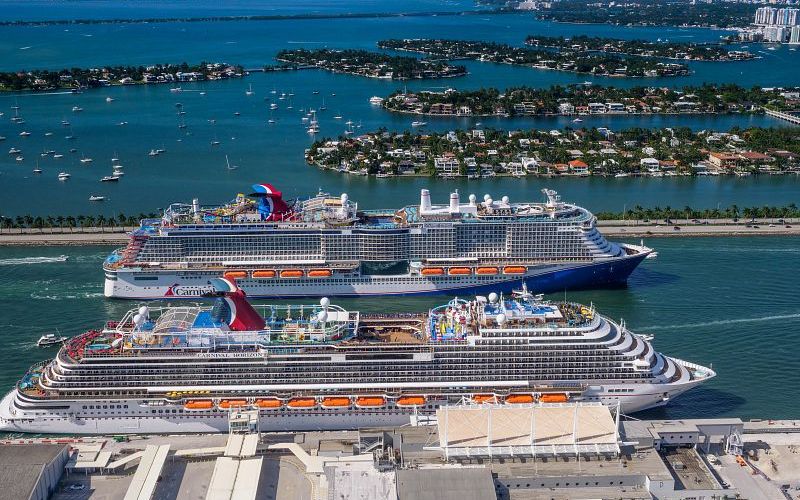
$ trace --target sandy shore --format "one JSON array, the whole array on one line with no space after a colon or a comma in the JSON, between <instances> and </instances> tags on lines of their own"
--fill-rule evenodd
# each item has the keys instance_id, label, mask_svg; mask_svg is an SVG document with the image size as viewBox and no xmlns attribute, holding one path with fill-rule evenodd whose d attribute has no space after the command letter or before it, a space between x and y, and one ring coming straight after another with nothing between
<instances>
[{"instance_id":1,"label":"sandy shore","mask_svg":"<svg viewBox=\"0 0 800 500\"><path fill-rule=\"evenodd\" d=\"M777 235L800 236L800 221L791 220L786 223L759 222L748 227L744 224L728 222L720 224L700 224L683 222L674 224L661 224L657 225L640 221L599 221L598 225L604 236L612 238L684 237L757 236L773 236ZM42 233L37 230L3 230L0 234L0 246L73 246L106 245L123 246L128 240L127 233L118 228L113 232L102 232L93 228L86 228L73 232L61 232L57 229L44 229Z\"/></svg>"}]
</instances>

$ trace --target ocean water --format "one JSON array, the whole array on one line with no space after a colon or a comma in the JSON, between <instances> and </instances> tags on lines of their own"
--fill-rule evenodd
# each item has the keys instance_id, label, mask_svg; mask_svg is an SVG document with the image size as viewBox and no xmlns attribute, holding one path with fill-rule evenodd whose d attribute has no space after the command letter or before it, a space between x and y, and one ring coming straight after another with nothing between
<instances>
[{"instance_id":1,"label":"ocean water","mask_svg":"<svg viewBox=\"0 0 800 500\"><path fill-rule=\"evenodd\" d=\"M582 82L587 76L468 61L469 76L446 80L393 82L311 70L250 75L247 79L182 85L185 91L174 95L166 85L121 87L93 90L80 94L0 93L0 132L2 148L22 148L24 161L18 163L12 155L0 154L0 215L144 214L196 196L205 202L223 202L255 182L272 182L291 195L305 195L320 188L333 192L347 191L366 208L408 203L417 198L419 187L429 187L442 200L453 187L465 192L505 194L515 198L538 199L541 187L557 188L566 198L598 210L621 210L624 205L708 206L782 204L796 201L798 178L702 179L483 180L458 182L423 179L369 179L319 171L304 164L303 151L313 141L300 122L305 110L326 104L329 110L319 113L321 132L315 138L336 137L344 132L347 119L361 125L355 133L384 128L407 131L413 118L369 106L368 97L387 94L402 87L413 89L472 88L521 85L543 86ZM0 26L0 70L178 62L225 61L255 67L272 62L276 51L289 47L374 47L379 39L390 37L470 38L520 44L530 33L575 34L713 42L724 32L709 29L633 28L555 24L535 20L530 14L471 15L364 19L283 20L279 21L27 26ZM86 17L140 17L256 13L418 11L474 9L470 1L442 2L431 0L383 4L370 0L328 3L305 1L298 2L191 3L78 1L51 4L10 2L1 10L3 19L37 19L42 12L53 18ZM599 84L627 86L643 84L677 86L707 82L735 82L745 85L793 85L800 81L798 55L785 46L773 51L752 45L764 58L753 61L725 63L690 63L695 74L684 78L639 79L587 78ZM785 125L776 119L751 115L683 116L612 116L587 118L581 126L632 127L688 126L696 130ZM428 130L442 131L477 125L500 128L558 128L573 125L567 117L513 119L429 118ZM119 184L99 183L100 178L111 173L110 158L117 156L125 167L125 176ZM296 94L272 113L265 98L276 99L271 90ZM179 130L176 103L183 103L187 129ZM26 121L24 125L10 123L15 103ZM49 149L65 155L61 160L39 155ZM146 154L154 147L168 150L154 159ZM56 180L59 171L73 175L67 183ZM88 202L90 195L105 195L105 203ZM256 95L245 96L247 85L252 84ZM86 156L95 160L89 166L78 161ZM239 169L227 171L225 157ZM76 104L85 110L77 114L70 111ZM38 163L44 174L31 174ZM20 138L23 129L33 135Z\"/></svg>"},{"instance_id":2,"label":"ocean water","mask_svg":"<svg viewBox=\"0 0 800 500\"><path fill-rule=\"evenodd\" d=\"M794 277L800 267L800 238L753 237L749 238L668 238L645 241L659 251L658 258L644 262L632 275L627 288L569 293L567 299L595 304L601 313L617 320L623 318L633 332L654 334L656 349L669 355L715 368L719 376L671 402L667 407L645 413L656 418L739 416L746 418L795 418L800 410L793 388L800 384L800 372L795 351L800 320ZM10 387L29 365L54 354L54 349L40 349L34 345L40 334L58 331L70 336L101 325L104 321L119 319L135 303L103 299L101 263L109 247L51 247L47 248L0 248L0 287L3 291L1 326L5 346L0 352L0 387ZM449 299L445 297L395 298L333 299L333 303L366 312L393 311L424 311ZM564 299L557 293L550 298Z\"/></svg>"},{"instance_id":3,"label":"ocean water","mask_svg":"<svg viewBox=\"0 0 800 500\"><path fill-rule=\"evenodd\" d=\"M417 201L420 187L430 188L435 201L444 202L450 191L539 200L541 187L556 188L565 198L596 211L641 206L741 207L798 203L799 177L616 179L495 179L444 181L425 178L385 179L344 176L304 165L303 151L313 140L301 124L302 109L329 107L319 115L322 137L337 137L349 119L360 126L355 133L383 128L409 130L412 117L392 114L368 104L369 96L387 94L406 85L411 89L472 88L583 82L586 76L467 61L470 75L453 80L397 83L311 70L250 75L246 80L186 84L178 95L165 86L116 87L71 94L0 93L0 146L23 148L24 163L0 151L0 215L139 214L159 210L176 201L224 202L256 182L272 182L290 197L308 195L322 188L333 193L347 192L363 208L393 207ZM673 417L729 416L795 418L800 407L791 390L800 380L795 348L800 316L794 277L800 272L800 238L660 238L648 242L660 255L635 271L627 288L569 294L569 299L595 303L603 314L625 319L633 331L656 334L655 347L667 354L715 367L720 376L650 415ZM374 47L377 40L389 37L470 38L520 44L527 34L584 34L630 38L713 41L725 32L715 30L561 25L537 21L527 14L207 23L181 23L0 27L0 70L178 62L224 61L253 66L268 64L278 50L288 47ZM97 247L0 248L0 321L5 343L0 353L0 387L10 387L29 365L54 353L33 346L39 335L56 331L71 335L120 317L134 304L103 299L101 262L111 248ZM301 0L297 2L79 1L56 1L4 2L0 19L129 18L277 13L472 10L471 0L402 2ZM772 52L753 44L763 59L733 63L690 63L694 73L686 78L633 80L588 78L603 85L679 85L733 81L745 85L796 85L800 80L797 53L784 46ZM696 129L726 130L733 126L778 126L784 123L761 116L599 117L585 120L583 126L631 127L687 126ZM497 119L428 119L430 131L476 126L558 128L572 125L566 118ZM367 299L334 301L364 311L425 310L447 298ZM100 183L116 155L126 169L119 184ZM291 111L286 100L272 113L264 97L276 98L270 91L293 93ZM22 126L10 123L15 103L27 122ZM178 129L177 102L183 105L187 130ZM62 160L39 156L50 149L66 155ZM107 196L104 203L89 203L92 193ZM67 183L55 179L61 171L73 174ZM154 159L146 154L157 147L167 151ZM256 95L244 95L251 82ZM226 155L237 170L226 169ZM81 157L92 157L92 164L81 164ZM31 174L37 163L44 174Z\"/></svg>"}]
</instances>

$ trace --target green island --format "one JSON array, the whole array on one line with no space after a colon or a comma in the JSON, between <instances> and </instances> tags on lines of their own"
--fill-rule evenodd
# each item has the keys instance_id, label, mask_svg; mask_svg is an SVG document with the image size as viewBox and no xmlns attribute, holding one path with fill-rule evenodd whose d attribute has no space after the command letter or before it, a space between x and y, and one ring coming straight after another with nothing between
<instances>
[{"instance_id":1,"label":"green island","mask_svg":"<svg viewBox=\"0 0 800 500\"><path fill-rule=\"evenodd\" d=\"M413 57L395 56L373 51L350 49L343 50L323 49L310 50L306 49L297 49L293 50L281 50L275 58L282 63L318 67L326 70L374 78L399 80L406 79L425 79L455 77L467 75L467 69L463 66L454 66L440 60L420 59Z\"/></svg>"},{"instance_id":2,"label":"green island","mask_svg":"<svg viewBox=\"0 0 800 500\"><path fill-rule=\"evenodd\" d=\"M476 10L458 11L451 10L439 11L381 12L304 13L288 14L209 16L169 17L127 18L98 18L64 19L16 20L0 20L0 26L32 26L65 25L127 24L180 23L211 22L271 21L312 20L339 19L366 19L455 16L504 14L512 11L505 8L493 8Z\"/></svg>"},{"instance_id":3,"label":"green island","mask_svg":"<svg viewBox=\"0 0 800 500\"><path fill-rule=\"evenodd\" d=\"M766 108L778 111L792 111L800 109L800 99L796 88L746 88L733 84L687 86L680 89L674 88L637 86L628 89L590 85L574 84L566 86L552 86L548 88L514 87L503 91L493 88L465 91L449 89L442 92L424 91L413 93L398 90L387 97L383 103L384 108L393 111L421 115L454 116L507 116L620 114L737 113L760 113Z\"/></svg>"},{"instance_id":4,"label":"green island","mask_svg":"<svg viewBox=\"0 0 800 500\"><path fill-rule=\"evenodd\" d=\"M562 50L595 51L647 57L655 57L682 60L711 61L737 61L751 59L755 57L752 53L745 51L728 50L719 43L703 43L669 42L641 40L629 40L601 37L591 37L584 35L569 37L558 37L534 35L529 35L524 42L528 45Z\"/></svg>"},{"instance_id":5,"label":"green island","mask_svg":"<svg viewBox=\"0 0 800 500\"><path fill-rule=\"evenodd\" d=\"M726 2L676 2L672 0L656 0L625 2L574 0L562 0L548 4L549 8L536 12L539 19L570 23L599 23L632 26L687 26L729 28L749 26L753 20L757 4Z\"/></svg>"},{"instance_id":6,"label":"green island","mask_svg":"<svg viewBox=\"0 0 800 500\"><path fill-rule=\"evenodd\" d=\"M9 72L0 72L0 91L73 89L92 88L115 85L174 83L207 80L217 80L242 77L245 73L241 66L222 63L202 63L193 65L187 63L143 66L108 66L97 68L71 68L54 71L48 70L40 70Z\"/></svg>"},{"instance_id":7,"label":"green island","mask_svg":"<svg viewBox=\"0 0 800 500\"><path fill-rule=\"evenodd\" d=\"M444 178L461 177L476 178L500 176L570 176L574 177L607 176L619 177L638 176L659 177L705 175L748 175L800 174L800 128L761 128L733 129L727 132L694 132L687 128L668 128L658 129L632 128L614 132L606 128L568 129L558 130L504 130L488 129L456 130L445 133L395 133L383 129L355 137L340 137L336 140L325 139L314 142L306 152L306 163L325 169L361 175L394 176L432 176Z\"/></svg>"},{"instance_id":8,"label":"green island","mask_svg":"<svg viewBox=\"0 0 800 500\"><path fill-rule=\"evenodd\" d=\"M689 69L685 64L668 63L642 58L627 58L616 55L592 54L579 50L566 49L559 51L515 47L505 44L477 41L429 39L391 39L379 41L378 46L383 49L416 52L449 59L471 59L499 63L530 66L538 69L557 70L603 76L630 77L652 77L681 76L689 74Z\"/></svg>"}]
</instances>

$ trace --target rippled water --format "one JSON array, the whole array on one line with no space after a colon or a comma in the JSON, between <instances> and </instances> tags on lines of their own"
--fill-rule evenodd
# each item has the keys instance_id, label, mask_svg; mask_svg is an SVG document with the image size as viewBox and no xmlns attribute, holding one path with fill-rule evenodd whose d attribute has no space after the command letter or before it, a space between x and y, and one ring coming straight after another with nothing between
<instances>
[{"instance_id":1,"label":"rippled water","mask_svg":"<svg viewBox=\"0 0 800 500\"><path fill-rule=\"evenodd\" d=\"M671 238L646 241L660 252L657 259L647 261L632 275L628 288L570 293L566 298L596 305L601 313L616 319L624 318L631 331L655 334L655 347L666 354L706 365L712 365L719 377L672 401L668 407L646 413L659 417L740 416L744 418L788 418L798 415L800 405L792 388L800 384L800 364L797 354L800 313L795 276L800 270L800 238L753 237L749 238ZM64 247L39 249L0 248L0 287L5 295L0 308L0 326L5 344L0 353L0 386L9 388L28 366L55 353L34 346L40 334L56 331L72 336L111 319L119 319L134 303L107 300L102 297L102 273L99 265L109 249L102 247ZM386 311L423 311L448 299L444 297L409 298L333 300L345 307L369 312Z\"/></svg>"}]
</instances>

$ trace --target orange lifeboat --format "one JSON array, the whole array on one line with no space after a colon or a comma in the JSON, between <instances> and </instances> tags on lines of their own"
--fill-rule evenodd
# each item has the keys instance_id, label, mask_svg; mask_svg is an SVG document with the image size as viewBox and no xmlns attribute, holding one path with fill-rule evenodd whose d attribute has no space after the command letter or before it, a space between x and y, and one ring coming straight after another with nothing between
<instances>
[{"instance_id":1,"label":"orange lifeboat","mask_svg":"<svg viewBox=\"0 0 800 500\"><path fill-rule=\"evenodd\" d=\"M521 404L532 403L534 400L533 396L529 394L511 394L505 398L505 403L514 404Z\"/></svg>"},{"instance_id":2,"label":"orange lifeboat","mask_svg":"<svg viewBox=\"0 0 800 500\"><path fill-rule=\"evenodd\" d=\"M397 400L396 404L398 407L419 406L424 405L427 399L423 396L402 396Z\"/></svg>"},{"instance_id":3,"label":"orange lifeboat","mask_svg":"<svg viewBox=\"0 0 800 500\"><path fill-rule=\"evenodd\" d=\"M540 402L547 403L563 403L568 401L568 395L561 393L557 393L555 394L542 394L539 399Z\"/></svg>"},{"instance_id":4,"label":"orange lifeboat","mask_svg":"<svg viewBox=\"0 0 800 500\"><path fill-rule=\"evenodd\" d=\"M228 279L233 279L246 278L247 276L247 272L245 271L228 271L223 274L223 276Z\"/></svg>"},{"instance_id":5,"label":"orange lifeboat","mask_svg":"<svg viewBox=\"0 0 800 500\"><path fill-rule=\"evenodd\" d=\"M213 408L213 403L209 400L189 400L184 405L185 410L208 410Z\"/></svg>"},{"instance_id":6,"label":"orange lifeboat","mask_svg":"<svg viewBox=\"0 0 800 500\"><path fill-rule=\"evenodd\" d=\"M526 267L522 266L507 266L503 268L503 274L524 274L526 271Z\"/></svg>"},{"instance_id":7,"label":"orange lifeboat","mask_svg":"<svg viewBox=\"0 0 800 500\"><path fill-rule=\"evenodd\" d=\"M221 409L225 409L242 407L247 405L247 401L242 399L233 399L229 400L224 400L220 402L219 406Z\"/></svg>"},{"instance_id":8,"label":"orange lifeboat","mask_svg":"<svg viewBox=\"0 0 800 500\"><path fill-rule=\"evenodd\" d=\"M325 397L322 402L322 406L326 408L333 408L350 407L350 398L346 397Z\"/></svg>"},{"instance_id":9,"label":"orange lifeboat","mask_svg":"<svg viewBox=\"0 0 800 500\"><path fill-rule=\"evenodd\" d=\"M496 267L480 267L476 269L476 274L481 275L494 275L498 274L498 268Z\"/></svg>"},{"instance_id":10,"label":"orange lifeboat","mask_svg":"<svg viewBox=\"0 0 800 500\"><path fill-rule=\"evenodd\" d=\"M284 404L277 398L261 398L256 400L256 404L258 408L265 409L274 409L279 408Z\"/></svg>"},{"instance_id":11,"label":"orange lifeboat","mask_svg":"<svg viewBox=\"0 0 800 500\"><path fill-rule=\"evenodd\" d=\"M312 408L316 406L316 399L312 397L297 397L292 399L288 402L287 406L291 408Z\"/></svg>"},{"instance_id":12,"label":"orange lifeboat","mask_svg":"<svg viewBox=\"0 0 800 500\"><path fill-rule=\"evenodd\" d=\"M472 400L477 403L492 403L497 401L497 400L494 394L475 394L472 396Z\"/></svg>"},{"instance_id":13,"label":"orange lifeboat","mask_svg":"<svg viewBox=\"0 0 800 500\"><path fill-rule=\"evenodd\" d=\"M311 269L308 273L309 278L310 277L328 277L332 276L332 271L329 269Z\"/></svg>"},{"instance_id":14,"label":"orange lifeboat","mask_svg":"<svg viewBox=\"0 0 800 500\"><path fill-rule=\"evenodd\" d=\"M422 276L439 276L444 275L444 269L439 267L430 267L426 268L423 268L421 272Z\"/></svg>"},{"instance_id":15,"label":"orange lifeboat","mask_svg":"<svg viewBox=\"0 0 800 500\"><path fill-rule=\"evenodd\" d=\"M384 406L386 402L385 398L381 396L364 396L356 398L356 406L360 408L375 408Z\"/></svg>"},{"instance_id":16,"label":"orange lifeboat","mask_svg":"<svg viewBox=\"0 0 800 500\"><path fill-rule=\"evenodd\" d=\"M253 272L253 278L274 278L276 275L276 271L272 270L257 270Z\"/></svg>"},{"instance_id":17,"label":"orange lifeboat","mask_svg":"<svg viewBox=\"0 0 800 500\"><path fill-rule=\"evenodd\" d=\"M451 275L470 275L472 272L470 268L466 267L452 267L448 269L448 274Z\"/></svg>"},{"instance_id":18,"label":"orange lifeboat","mask_svg":"<svg viewBox=\"0 0 800 500\"><path fill-rule=\"evenodd\" d=\"M283 278L298 278L303 277L303 271L298 269L288 269L280 272L280 277Z\"/></svg>"}]
</instances>

